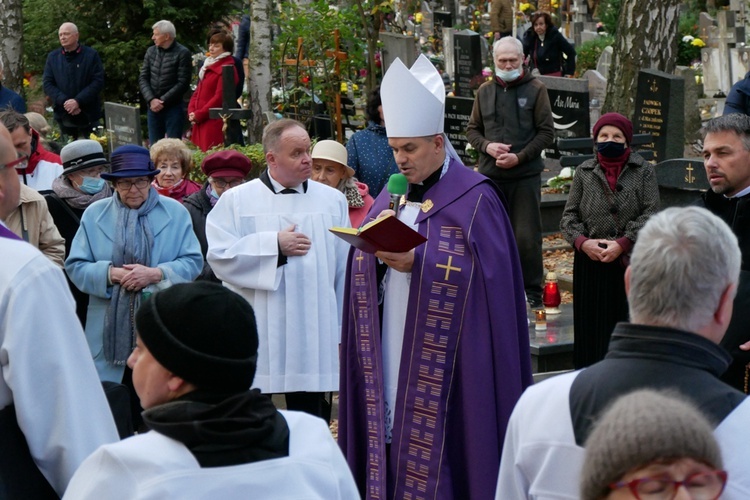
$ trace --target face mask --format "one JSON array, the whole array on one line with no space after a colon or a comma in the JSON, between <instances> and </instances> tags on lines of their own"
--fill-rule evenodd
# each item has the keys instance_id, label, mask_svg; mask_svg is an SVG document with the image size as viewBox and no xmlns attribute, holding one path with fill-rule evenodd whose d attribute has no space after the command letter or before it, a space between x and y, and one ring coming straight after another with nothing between
<instances>
[{"instance_id":1,"label":"face mask","mask_svg":"<svg viewBox=\"0 0 750 500\"><path fill-rule=\"evenodd\" d=\"M82 182L79 186L79 188L82 192L93 195L99 192L104 188L105 182L104 178L96 177L84 177Z\"/></svg>"},{"instance_id":2,"label":"face mask","mask_svg":"<svg viewBox=\"0 0 750 500\"><path fill-rule=\"evenodd\" d=\"M215 199L218 200L220 196L214 189L210 190L210 196Z\"/></svg>"},{"instance_id":3,"label":"face mask","mask_svg":"<svg viewBox=\"0 0 750 500\"><path fill-rule=\"evenodd\" d=\"M623 143L609 141L607 142L598 142L596 145L598 153L605 157L610 158L614 158L622 156L625 153L626 145Z\"/></svg>"},{"instance_id":4,"label":"face mask","mask_svg":"<svg viewBox=\"0 0 750 500\"><path fill-rule=\"evenodd\" d=\"M497 68L495 70L497 77L506 82L511 82L517 79L521 76L521 72L520 68L508 71Z\"/></svg>"}]
</instances>

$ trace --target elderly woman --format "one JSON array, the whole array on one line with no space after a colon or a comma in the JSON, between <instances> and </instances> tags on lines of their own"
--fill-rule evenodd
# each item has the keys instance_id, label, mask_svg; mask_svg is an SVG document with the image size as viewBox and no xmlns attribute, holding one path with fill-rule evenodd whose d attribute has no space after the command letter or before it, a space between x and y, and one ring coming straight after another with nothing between
<instances>
[{"instance_id":1,"label":"elderly woman","mask_svg":"<svg viewBox=\"0 0 750 500\"><path fill-rule=\"evenodd\" d=\"M48 208L54 222L65 241L65 251L63 259L69 255L72 242L78 230L84 210L94 202L109 198L112 194L112 189L100 175L108 169L109 163L105 157L102 147L97 141L85 139L75 141L65 146L61 152L61 157L64 169L62 175L53 181L51 192L45 195ZM88 295L80 291L69 281L76 304L76 311L81 324L85 326L88 304Z\"/></svg>"},{"instance_id":2,"label":"elderly woman","mask_svg":"<svg viewBox=\"0 0 750 500\"><path fill-rule=\"evenodd\" d=\"M222 194L228 190L245 182L246 178L252 167L251 161L243 154L234 150L223 150L207 155L201 164L201 168L208 180L200 190L186 198L183 203L190 214L195 234L199 241L204 259L203 268L197 280L220 282L213 272L209 264L205 259L208 247L205 230L207 216Z\"/></svg>"},{"instance_id":3,"label":"elderly woman","mask_svg":"<svg viewBox=\"0 0 750 500\"><path fill-rule=\"evenodd\" d=\"M528 65L531 70L536 69L541 75L552 76L568 76L572 77L575 72L575 50L562 33L554 25L550 14L546 12L535 12L531 17L532 27L527 30L523 36L524 55L528 57Z\"/></svg>"},{"instance_id":4,"label":"elderly woman","mask_svg":"<svg viewBox=\"0 0 750 500\"><path fill-rule=\"evenodd\" d=\"M167 138L158 141L151 147L150 152L151 160L160 172L154 177L153 186L159 194L170 197L180 202L187 196L200 190L200 185L189 179L190 168L192 163L192 155L189 149L181 139Z\"/></svg>"},{"instance_id":5,"label":"elderly woman","mask_svg":"<svg viewBox=\"0 0 750 500\"><path fill-rule=\"evenodd\" d=\"M349 209L349 215L352 227L359 227L368 212L374 201L366 184L357 181L354 177L354 169L347 165L347 151L344 146L334 140L324 140L318 142L314 147L311 154L313 163L311 179L339 190L346 196Z\"/></svg>"},{"instance_id":6,"label":"elderly woman","mask_svg":"<svg viewBox=\"0 0 750 500\"><path fill-rule=\"evenodd\" d=\"M159 173L150 159L148 149L127 144L115 150L111 157L111 172L101 175L113 184L116 193L113 197L93 203L84 213L66 261L66 270L75 286L90 296L85 331L88 343L101 381L123 382L126 361L134 347L134 314L140 304L142 296L175 283L191 281L200 273L203 261L187 210L175 200L159 195L152 185L153 177Z\"/></svg>"},{"instance_id":7,"label":"elderly woman","mask_svg":"<svg viewBox=\"0 0 750 500\"><path fill-rule=\"evenodd\" d=\"M232 38L229 34L222 32L213 34L209 41L209 54L199 72L199 83L189 102L188 111L188 118L192 125L192 132L191 139L203 152L213 147L224 144L223 122L221 118L209 119L209 108L221 108L222 98L222 67L230 64L233 68L234 78L234 86L238 84L239 78L234 67L234 60L231 55L234 46Z\"/></svg>"},{"instance_id":8,"label":"elderly woman","mask_svg":"<svg viewBox=\"0 0 750 500\"><path fill-rule=\"evenodd\" d=\"M654 500L693 499L718 500L727 482L727 473L723 471L721 451L713 431L713 426L696 405L677 393L641 389L619 398L601 416L585 444L586 451L581 480L581 500Z\"/></svg>"},{"instance_id":9,"label":"elderly woman","mask_svg":"<svg viewBox=\"0 0 750 500\"><path fill-rule=\"evenodd\" d=\"M392 150L389 146L382 111L382 102L380 94L380 88L376 87L369 93L366 110L368 122L366 129L356 132L349 140L346 145L348 156L347 164L353 168L357 179L366 184L376 197L386 185L391 174L399 172Z\"/></svg>"},{"instance_id":10,"label":"elderly woman","mask_svg":"<svg viewBox=\"0 0 750 500\"><path fill-rule=\"evenodd\" d=\"M576 170L560 225L564 237L575 248L573 285L574 305L574 362L576 369L588 366L602 359L607 351L610 335L616 323L628 320L628 308L624 285L624 275L630 252L639 231L650 216L658 211L659 204L658 185L653 167L629 147L633 139L632 122L618 113L607 113L596 122L593 131L596 148L596 157L581 164Z\"/></svg>"}]
</instances>

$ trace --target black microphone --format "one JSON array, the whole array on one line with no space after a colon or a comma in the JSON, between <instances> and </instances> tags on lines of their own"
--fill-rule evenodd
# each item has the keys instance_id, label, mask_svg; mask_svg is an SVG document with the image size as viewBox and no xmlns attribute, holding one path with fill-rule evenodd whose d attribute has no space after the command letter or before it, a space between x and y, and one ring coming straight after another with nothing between
<instances>
[{"instance_id":1,"label":"black microphone","mask_svg":"<svg viewBox=\"0 0 750 500\"><path fill-rule=\"evenodd\" d=\"M394 211L398 217L398 211L400 199L407 191L408 182L405 176L399 172L390 176L387 186L387 190L390 195L389 209L394 210Z\"/></svg>"}]
</instances>

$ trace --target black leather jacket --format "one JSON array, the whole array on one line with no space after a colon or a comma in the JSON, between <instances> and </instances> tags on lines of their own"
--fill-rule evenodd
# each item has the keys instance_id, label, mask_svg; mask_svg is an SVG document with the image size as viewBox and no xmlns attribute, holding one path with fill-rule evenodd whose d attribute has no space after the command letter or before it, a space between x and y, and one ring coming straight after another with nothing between
<instances>
[{"instance_id":1,"label":"black leather jacket","mask_svg":"<svg viewBox=\"0 0 750 500\"><path fill-rule=\"evenodd\" d=\"M156 98L161 99L165 106L171 106L181 102L183 97L189 86L192 74L192 56L189 50L175 41L166 50L153 45L147 50L139 77L139 85L141 93L147 103Z\"/></svg>"}]
</instances>

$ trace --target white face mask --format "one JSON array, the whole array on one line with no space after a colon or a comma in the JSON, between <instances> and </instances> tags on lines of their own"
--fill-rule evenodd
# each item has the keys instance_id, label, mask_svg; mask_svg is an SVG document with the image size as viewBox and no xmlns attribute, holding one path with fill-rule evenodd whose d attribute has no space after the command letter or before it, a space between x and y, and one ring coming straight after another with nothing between
<instances>
[{"instance_id":1,"label":"white face mask","mask_svg":"<svg viewBox=\"0 0 750 500\"><path fill-rule=\"evenodd\" d=\"M498 78L499 78L505 82L511 82L517 80L521 75L521 69L519 68L508 71L497 68L496 67L495 72Z\"/></svg>"}]
</instances>

